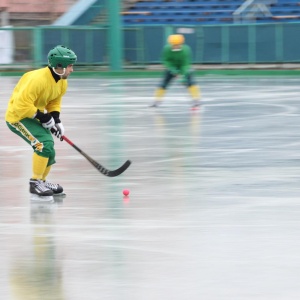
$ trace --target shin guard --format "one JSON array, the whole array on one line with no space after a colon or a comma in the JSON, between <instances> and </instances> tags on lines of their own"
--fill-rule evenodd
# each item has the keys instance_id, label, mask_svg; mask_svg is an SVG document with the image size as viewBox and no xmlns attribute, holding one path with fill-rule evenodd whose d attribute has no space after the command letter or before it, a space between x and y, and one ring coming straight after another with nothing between
<instances>
[{"instance_id":1,"label":"shin guard","mask_svg":"<svg viewBox=\"0 0 300 300\"><path fill-rule=\"evenodd\" d=\"M33 174L32 175L32 179L42 179L44 173L45 173L47 166L49 158L43 157L34 152L33 154L32 163L32 170Z\"/></svg>"},{"instance_id":2,"label":"shin guard","mask_svg":"<svg viewBox=\"0 0 300 300\"><path fill-rule=\"evenodd\" d=\"M200 99L200 91L199 87L195 85L190 85L192 86L188 87L188 90L193 100L199 101Z\"/></svg>"}]
</instances>

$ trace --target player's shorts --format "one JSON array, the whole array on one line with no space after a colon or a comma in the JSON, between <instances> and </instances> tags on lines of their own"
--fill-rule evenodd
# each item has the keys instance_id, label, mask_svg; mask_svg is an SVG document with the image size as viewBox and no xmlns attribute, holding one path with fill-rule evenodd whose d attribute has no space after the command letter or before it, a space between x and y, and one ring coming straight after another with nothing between
<instances>
[{"instance_id":1,"label":"player's shorts","mask_svg":"<svg viewBox=\"0 0 300 300\"><path fill-rule=\"evenodd\" d=\"M54 141L50 130L43 127L38 120L29 118L25 118L18 122L12 123L6 122L10 130L19 136L23 139L29 144L30 144L34 151L39 155L43 157L49 158L48 165L49 166L55 163L55 156Z\"/></svg>"}]
</instances>

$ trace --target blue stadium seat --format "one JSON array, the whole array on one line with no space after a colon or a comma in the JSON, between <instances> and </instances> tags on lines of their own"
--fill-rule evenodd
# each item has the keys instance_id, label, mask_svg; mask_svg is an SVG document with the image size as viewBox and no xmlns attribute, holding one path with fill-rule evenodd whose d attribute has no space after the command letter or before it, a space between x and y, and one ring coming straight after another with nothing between
<instances>
[{"instance_id":1,"label":"blue stadium seat","mask_svg":"<svg viewBox=\"0 0 300 300\"><path fill-rule=\"evenodd\" d=\"M234 19L232 13L241 6L244 1L240 0L183 0L179 1L175 0L171 1L161 0L155 0L151 1L147 0L138 2L127 11L123 13L123 20L125 24L134 24L138 23L143 24L202 24L233 23ZM279 0L270 6L270 11L273 15L273 17L258 17L256 21L259 23L268 22L285 22L299 21L298 16L300 13L300 7L298 1L292 0Z\"/></svg>"}]
</instances>

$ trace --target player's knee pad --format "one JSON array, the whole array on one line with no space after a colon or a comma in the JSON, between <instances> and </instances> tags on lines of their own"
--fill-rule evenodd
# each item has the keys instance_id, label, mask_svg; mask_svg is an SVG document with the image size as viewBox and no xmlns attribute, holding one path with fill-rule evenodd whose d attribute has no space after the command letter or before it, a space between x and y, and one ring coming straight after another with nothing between
<instances>
[{"instance_id":1,"label":"player's knee pad","mask_svg":"<svg viewBox=\"0 0 300 300\"><path fill-rule=\"evenodd\" d=\"M43 142L43 147L42 151L43 155L44 156L49 158L48 165L51 165L55 163L55 155L54 142L50 140Z\"/></svg>"},{"instance_id":2,"label":"player's knee pad","mask_svg":"<svg viewBox=\"0 0 300 300\"><path fill-rule=\"evenodd\" d=\"M164 76L164 77L160 86L161 88L166 89L170 82L170 81L176 76L170 72L172 71L166 70Z\"/></svg>"},{"instance_id":3,"label":"player's knee pad","mask_svg":"<svg viewBox=\"0 0 300 300\"><path fill-rule=\"evenodd\" d=\"M190 73L186 75L185 76L187 88L188 87L195 85L195 82L191 73Z\"/></svg>"}]
</instances>

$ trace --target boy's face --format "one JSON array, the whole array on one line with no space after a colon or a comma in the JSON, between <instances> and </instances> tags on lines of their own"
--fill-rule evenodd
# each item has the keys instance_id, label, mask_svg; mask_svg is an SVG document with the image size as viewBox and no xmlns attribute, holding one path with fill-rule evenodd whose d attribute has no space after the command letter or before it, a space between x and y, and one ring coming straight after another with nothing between
<instances>
[{"instance_id":1,"label":"boy's face","mask_svg":"<svg viewBox=\"0 0 300 300\"><path fill-rule=\"evenodd\" d=\"M73 64L68 65L65 69L65 73L64 70L64 69L60 67L56 69L57 73L62 74L64 71L64 73L65 74L61 75L61 79L67 79L70 74L74 71L73 68Z\"/></svg>"}]
</instances>

